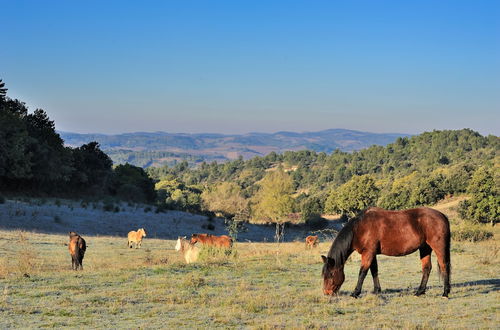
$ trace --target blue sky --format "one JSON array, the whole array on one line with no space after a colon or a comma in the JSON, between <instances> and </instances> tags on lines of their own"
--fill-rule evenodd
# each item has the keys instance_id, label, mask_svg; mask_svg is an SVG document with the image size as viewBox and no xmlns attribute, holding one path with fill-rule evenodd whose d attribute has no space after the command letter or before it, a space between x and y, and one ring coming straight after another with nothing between
<instances>
[{"instance_id":1,"label":"blue sky","mask_svg":"<svg viewBox=\"0 0 500 330\"><path fill-rule=\"evenodd\" d=\"M500 1L239 1L8 1L0 0L3 26L0 54L0 76L9 88L8 95L26 101L31 109L44 108L56 123L56 128L64 131L111 133L143 131L243 133L254 131L271 132L283 130L314 131L330 128L345 128L376 132L418 133L435 129L471 128L485 134L500 134Z\"/></svg>"}]
</instances>

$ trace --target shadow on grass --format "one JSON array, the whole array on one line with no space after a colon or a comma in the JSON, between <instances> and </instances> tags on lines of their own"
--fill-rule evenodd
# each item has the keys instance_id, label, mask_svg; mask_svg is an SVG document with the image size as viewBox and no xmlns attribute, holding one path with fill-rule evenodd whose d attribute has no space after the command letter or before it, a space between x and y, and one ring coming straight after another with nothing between
<instances>
[{"instance_id":1,"label":"shadow on grass","mask_svg":"<svg viewBox=\"0 0 500 330\"><path fill-rule=\"evenodd\" d=\"M452 291L451 296L453 293L453 288L482 287L481 291L471 294L461 295L462 297L466 296L470 296L478 293L485 294L492 292L500 291L500 279L487 279L474 281L470 281L458 283L451 283L451 287ZM417 289L417 285L415 288L400 288L392 289L394 288L383 289L379 297L386 303L388 299L385 295L397 294L406 295L414 295ZM338 297L346 297L351 295L351 291L340 291ZM426 290L433 289L443 289L442 285L440 286L428 286ZM371 291L363 291L360 297L361 298L367 295Z\"/></svg>"}]
</instances>

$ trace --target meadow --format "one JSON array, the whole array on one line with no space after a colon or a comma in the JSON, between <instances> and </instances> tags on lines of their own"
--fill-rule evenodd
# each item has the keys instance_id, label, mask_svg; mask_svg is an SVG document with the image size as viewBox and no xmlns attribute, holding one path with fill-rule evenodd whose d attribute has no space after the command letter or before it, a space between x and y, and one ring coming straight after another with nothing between
<instances>
[{"instance_id":1,"label":"meadow","mask_svg":"<svg viewBox=\"0 0 500 330\"><path fill-rule=\"evenodd\" d=\"M373 285L370 274L366 278L361 298L355 299L349 296L356 283L360 258L355 252L345 266L346 279L339 296L333 298L322 295L321 262L320 254L328 252L331 242L322 242L317 249L306 250L302 242L280 243L236 243L234 253L230 255L206 256L197 264L186 265L181 257L174 249L175 241L145 238L142 249L127 249L125 237L99 236L85 236L88 246L83 271L71 271L71 260L66 246L67 236L21 231L0 231L0 328L42 328L46 327L103 328L216 328L416 328L497 328L499 323L500 294L498 225L494 238L483 242L452 242L452 291L448 300L441 298L442 284L437 276L435 255L427 294L416 298L413 293L422 278L418 253L399 258L379 256L379 266L382 294L372 295Z\"/></svg>"}]
</instances>

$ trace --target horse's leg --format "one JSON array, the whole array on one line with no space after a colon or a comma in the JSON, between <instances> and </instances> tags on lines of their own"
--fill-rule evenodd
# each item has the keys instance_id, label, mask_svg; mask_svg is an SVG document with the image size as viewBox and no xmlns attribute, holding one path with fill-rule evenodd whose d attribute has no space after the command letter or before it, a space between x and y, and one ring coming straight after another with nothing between
<instances>
[{"instance_id":1,"label":"horse's leg","mask_svg":"<svg viewBox=\"0 0 500 330\"><path fill-rule=\"evenodd\" d=\"M419 250L422 267L422 278L421 283L415 294L417 296L419 296L425 293L428 280L432 267L431 258L432 249L428 244L424 244Z\"/></svg>"},{"instance_id":2,"label":"horse's leg","mask_svg":"<svg viewBox=\"0 0 500 330\"><path fill-rule=\"evenodd\" d=\"M361 265L359 273L358 280L356 287L351 296L356 298L360 295L363 283L363 282L372 263L373 258L376 254L372 252L366 252L362 254L361 259Z\"/></svg>"},{"instance_id":3,"label":"horse's leg","mask_svg":"<svg viewBox=\"0 0 500 330\"><path fill-rule=\"evenodd\" d=\"M80 254L79 259L80 270L83 270L83 255L81 255Z\"/></svg>"},{"instance_id":4,"label":"horse's leg","mask_svg":"<svg viewBox=\"0 0 500 330\"><path fill-rule=\"evenodd\" d=\"M378 276L378 265L376 257L376 254L373 258L373 260L370 266L370 270L373 278L374 286L374 291L373 293L377 294L381 292L381 288Z\"/></svg>"},{"instance_id":5,"label":"horse's leg","mask_svg":"<svg viewBox=\"0 0 500 330\"><path fill-rule=\"evenodd\" d=\"M71 265L73 271L75 268L75 257L72 255L71 254L72 260L72 267Z\"/></svg>"},{"instance_id":6,"label":"horse's leg","mask_svg":"<svg viewBox=\"0 0 500 330\"><path fill-rule=\"evenodd\" d=\"M443 278L444 285L444 289L443 296L447 298L450 291L450 263L449 252L447 253L444 248L442 249L434 249L435 252L438 260L438 264L442 278Z\"/></svg>"}]
</instances>

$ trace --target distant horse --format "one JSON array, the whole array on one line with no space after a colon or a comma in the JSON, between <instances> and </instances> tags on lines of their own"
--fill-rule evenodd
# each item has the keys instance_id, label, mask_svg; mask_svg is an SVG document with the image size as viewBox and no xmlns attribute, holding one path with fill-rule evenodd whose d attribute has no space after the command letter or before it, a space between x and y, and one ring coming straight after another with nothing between
<instances>
[{"instance_id":1,"label":"distant horse","mask_svg":"<svg viewBox=\"0 0 500 330\"><path fill-rule=\"evenodd\" d=\"M312 248L316 247L319 243L319 239L317 235L313 236L307 236L305 240L306 248Z\"/></svg>"},{"instance_id":2,"label":"distant horse","mask_svg":"<svg viewBox=\"0 0 500 330\"><path fill-rule=\"evenodd\" d=\"M440 212L429 208L418 208L401 211L390 211L379 208L368 208L357 217L348 222L337 235L331 247L327 257L321 256L324 263L322 274L324 282L323 287L324 294L331 295L337 294L344 280L344 264L354 250L361 254L361 266L357 284L351 296L358 298L360 294L364 279L370 269L374 284L374 293L380 293L381 289L378 277L377 253L391 256L405 256L419 249L423 274L420 286L414 294L418 296L424 294L431 269L431 253L433 249L437 257L440 273L444 281L444 288L443 297L448 297L450 290L450 273L451 269L450 252L450 226L447 217Z\"/></svg>"},{"instance_id":3,"label":"distant horse","mask_svg":"<svg viewBox=\"0 0 500 330\"><path fill-rule=\"evenodd\" d=\"M83 261L84 255L86 251L86 243L84 239L75 232L69 232L69 243L68 247L72 258L72 269L75 270L79 269L83 270Z\"/></svg>"},{"instance_id":4,"label":"distant horse","mask_svg":"<svg viewBox=\"0 0 500 330\"><path fill-rule=\"evenodd\" d=\"M136 231L130 231L128 234L128 247L132 249L133 243L135 243L136 249L141 247L143 237L146 237L146 233L144 229L142 228L141 228Z\"/></svg>"},{"instance_id":5,"label":"distant horse","mask_svg":"<svg viewBox=\"0 0 500 330\"><path fill-rule=\"evenodd\" d=\"M178 251L183 254L185 260L187 264L197 261L199 253L199 248L195 244L197 243L192 243L184 237L178 237L177 244L176 242L175 250Z\"/></svg>"},{"instance_id":6,"label":"distant horse","mask_svg":"<svg viewBox=\"0 0 500 330\"><path fill-rule=\"evenodd\" d=\"M192 236L190 242L194 244L198 242L205 245L212 245L217 247L228 248L228 249L232 247L233 243L233 242L232 238L226 235L217 236L209 234L192 234Z\"/></svg>"}]
</instances>

